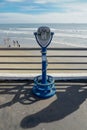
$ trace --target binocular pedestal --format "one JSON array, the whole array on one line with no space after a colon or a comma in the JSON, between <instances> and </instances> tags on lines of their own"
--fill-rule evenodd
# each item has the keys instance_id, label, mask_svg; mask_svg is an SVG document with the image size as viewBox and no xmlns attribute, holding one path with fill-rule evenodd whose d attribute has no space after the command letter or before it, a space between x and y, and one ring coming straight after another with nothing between
<instances>
[{"instance_id":1,"label":"binocular pedestal","mask_svg":"<svg viewBox=\"0 0 87 130\"><path fill-rule=\"evenodd\" d=\"M37 96L43 98L48 98L54 95L56 90L55 91L54 80L52 76L48 76L47 73L47 60L46 56L47 46L50 44L53 37L53 34L55 33L51 32L50 33L50 28L48 27L39 27L37 31L37 32L34 33L37 43L39 44L42 50L41 53L42 51L42 75L35 77L34 82L33 93Z\"/></svg>"},{"instance_id":2,"label":"binocular pedestal","mask_svg":"<svg viewBox=\"0 0 87 130\"><path fill-rule=\"evenodd\" d=\"M46 52L46 48L42 48L42 75L40 75L36 77L35 76L34 82L33 93L37 96L43 98L48 98L54 95L56 90L55 91L54 81L53 77L46 74L47 72L47 63Z\"/></svg>"}]
</instances>

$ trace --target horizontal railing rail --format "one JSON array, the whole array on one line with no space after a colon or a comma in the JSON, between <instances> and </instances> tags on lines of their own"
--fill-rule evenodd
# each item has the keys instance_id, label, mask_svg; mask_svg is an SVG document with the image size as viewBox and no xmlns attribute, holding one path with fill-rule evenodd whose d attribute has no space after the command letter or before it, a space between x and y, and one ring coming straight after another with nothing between
<instances>
[{"instance_id":1,"label":"horizontal railing rail","mask_svg":"<svg viewBox=\"0 0 87 130\"><path fill-rule=\"evenodd\" d=\"M74 48L68 48L64 47L66 48L62 48L58 47L60 48L56 47L52 47L54 48L47 48L47 50L52 50L52 51L56 50L57 52L57 50L68 51L87 51L87 48L80 48L82 47L76 48L78 47ZM5 47L7 48L3 47L0 47L0 50L11 50L9 51L14 50L24 51L23 50L29 51L30 49L30 51L35 50L42 50L40 48L36 48L35 46L35 48L31 47L33 48L26 47L16 48L17 47L13 48L15 47L12 48L8 47L10 48Z\"/></svg>"},{"instance_id":2,"label":"horizontal railing rail","mask_svg":"<svg viewBox=\"0 0 87 130\"><path fill-rule=\"evenodd\" d=\"M39 48L0 48L0 70L13 70L28 71L26 70L33 71L41 71L41 65L40 67L42 61L41 60L41 55L40 53L41 49ZM48 71L74 71L87 71L87 48L48 48L47 54L48 62ZM8 66L10 65L18 65L16 66ZM24 65L29 65L27 66L22 66ZM79 66L74 66L74 65L78 65ZM24 53L21 53L22 52ZM31 59L28 59L29 58ZM19 65L21 66L18 66Z\"/></svg>"},{"instance_id":3,"label":"horizontal railing rail","mask_svg":"<svg viewBox=\"0 0 87 130\"><path fill-rule=\"evenodd\" d=\"M41 62L0 62L0 64L41 64ZM87 64L87 62L47 62L50 64Z\"/></svg>"}]
</instances>

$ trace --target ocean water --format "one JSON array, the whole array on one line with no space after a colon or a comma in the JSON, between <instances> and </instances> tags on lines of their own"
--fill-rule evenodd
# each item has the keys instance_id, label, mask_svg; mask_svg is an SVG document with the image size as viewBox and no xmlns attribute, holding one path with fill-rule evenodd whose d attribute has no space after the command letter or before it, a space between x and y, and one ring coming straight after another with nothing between
<instances>
[{"instance_id":1,"label":"ocean water","mask_svg":"<svg viewBox=\"0 0 87 130\"><path fill-rule=\"evenodd\" d=\"M51 44L49 45L52 47L68 47L66 46L73 47L87 47L87 24L52 24L48 23L50 24L0 24L0 46L8 47L10 45L11 47L15 47L18 46L17 43L17 41L20 45L20 47L38 47L38 45L36 41L34 36L34 32L36 32L38 27L42 26L46 26L50 27L51 31L54 32L54 36Z\"/></svg>"}]
</instances>

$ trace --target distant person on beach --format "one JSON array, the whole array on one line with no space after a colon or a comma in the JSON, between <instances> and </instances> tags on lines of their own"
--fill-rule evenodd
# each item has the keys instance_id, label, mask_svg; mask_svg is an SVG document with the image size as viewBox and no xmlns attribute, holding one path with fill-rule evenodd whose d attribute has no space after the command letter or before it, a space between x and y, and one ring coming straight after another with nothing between
<instances>
[{"instance_id":1,"label":"distant person on beach","mask_svg":"<svg viewBox=\"0 0 87 130\"><path fill-rule=\"evenodd\" d=\"M7 41L7 46L10 47L11 47L10 42L10 38L8 36Z\"/></svg>"},{"instance_id":2,"label":"distant person on beach","mask_svg":"<svg viewBox=\"0 0 87 130\"><path fill-rule=\"evenodd\" d=\"M6 45L6 39L4 39L4 45Z\"/></svg>"},{"instance_id":3,"label":"distant person on beach","mask_svg":"<svg viewBox=\"0 0 87 130\"><path fill-rule=\"evenodd\" d=\"M9 38L5 38L4 41L4 45L8 46L6 47L11 47L10 42L10 38L8 37Z\"/></svg>"},{"instance_id":4,"label":"distant person on beach","mask_svg":"<svg viewBox=\"0 0 87 130\"><path fill-rule=\"evenodd\" d=\"M13 45L15 48L15 41L13 39Z\"/></svg>"},{"instance_id":5,"label":"distant person on beach","mask_svg":"<svg viewBox=\"0 0 87 130\"><path fill-rule=\"evenodd\" d=\"M20 47L20 45L18 41L17 39L17 41L13 40L13 46L16 47Z\"/></svg>"},{"instance_id":6,"label":"distant person on beach","mask_svg":"<svg viewBox=\"0 0 87 130\"><path fill-rule=\"evenodd\" d=\"M17 47L20 47L20 45L18 41L16 41L17 45Z\"/></svg>"},{"instance_id":7,"label":"distant person on beach","mask_svg":"<svg viewBox=\"0 0 87 130\"><path fill-rule=\"evenodd\" d=\"M11 45L7 46L10 47L11 47Z\"/></svg>"}]
</instances>

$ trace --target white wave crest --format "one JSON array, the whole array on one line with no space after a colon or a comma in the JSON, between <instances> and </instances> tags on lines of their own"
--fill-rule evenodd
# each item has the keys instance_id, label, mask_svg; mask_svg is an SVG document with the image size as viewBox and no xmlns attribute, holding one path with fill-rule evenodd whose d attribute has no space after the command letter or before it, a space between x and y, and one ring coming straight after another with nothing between
<instances>
[{"instance_id":1,"label":"white wave crest","mask_svg":"<svg viewBox=\"0 0 87 130\"><path fill-rule=\"evenodd\" d=\"M0 30L0 33L4 34L2 33L9 34L33 34L33 31L20 31L16 30L18 31L14 30Z\"/></svg>"},{"instance_id":2,"label":"white wave crest","mask_svg":"<svg viewBox=\"0 0 87 130\"><path fill-rule=\"evenodd\" d=\"M84 35L80 34L73 34L61 33L55 33L55 36L58 37L60 36L65 37L66 37L79 38L87 39L85 38L87 38L87 34Z\"/></svg>"},{"instance_id":3,"label":"white wave crest","mask_svg":"<svg viewBox=\"0 0 87 130\"><path fill-rule=\"evenodd\" d=\"M75 47L86 47L87 49L87 45L76 44L74 43L75 44L68 42L60 42L62 43L55 41L52 42L58 45L59 44L66 46L64 45Z\"/></svg>"}]
</instances>

